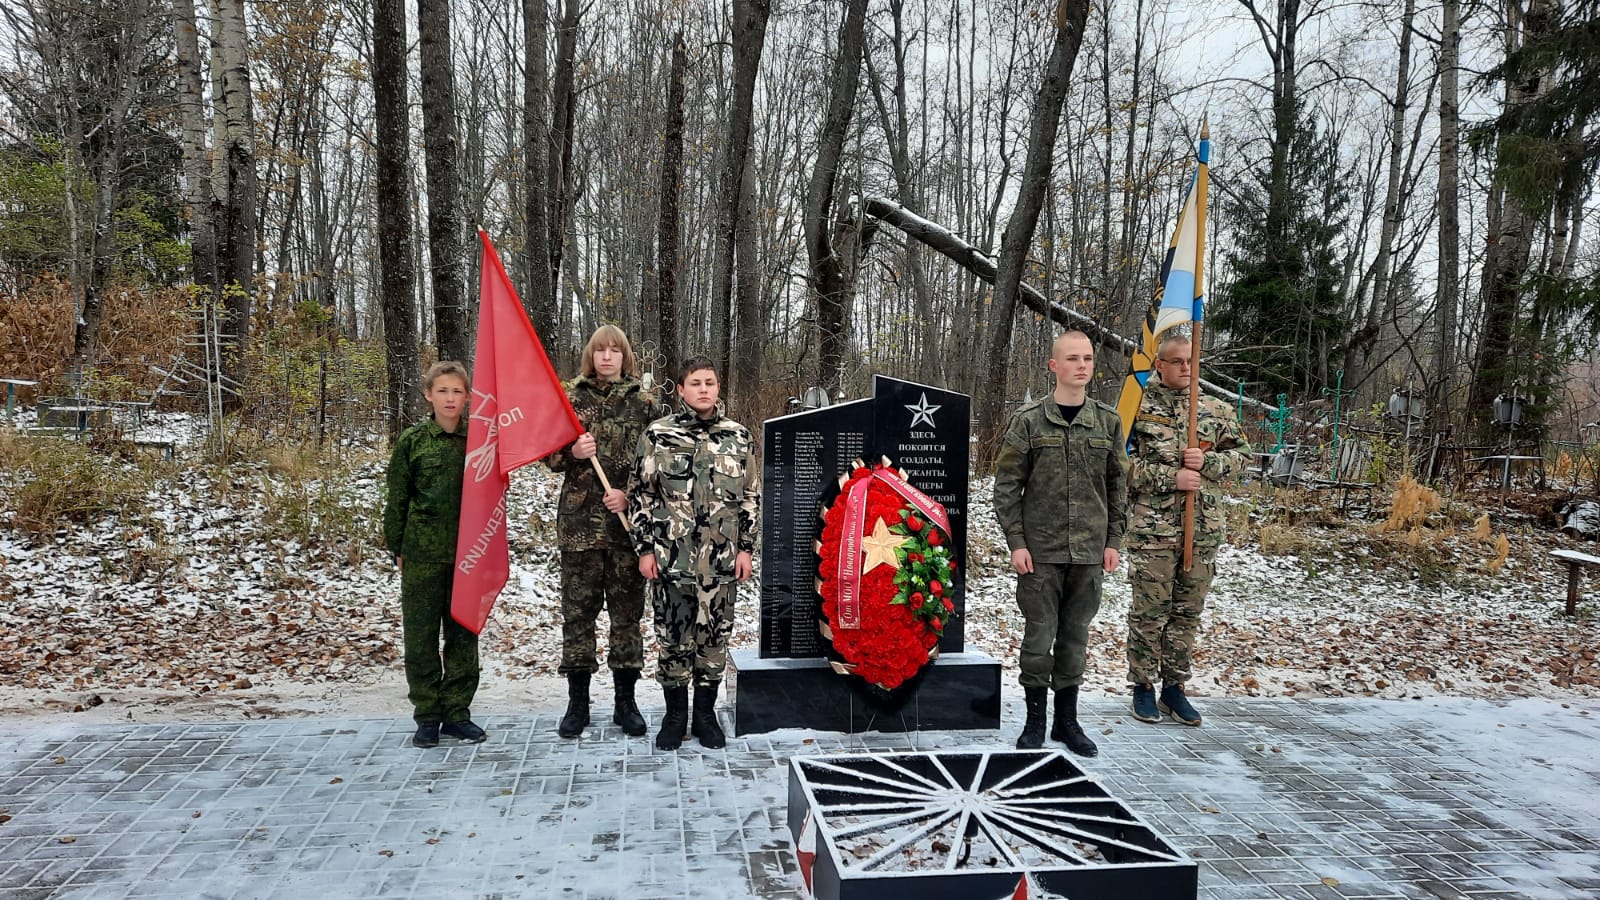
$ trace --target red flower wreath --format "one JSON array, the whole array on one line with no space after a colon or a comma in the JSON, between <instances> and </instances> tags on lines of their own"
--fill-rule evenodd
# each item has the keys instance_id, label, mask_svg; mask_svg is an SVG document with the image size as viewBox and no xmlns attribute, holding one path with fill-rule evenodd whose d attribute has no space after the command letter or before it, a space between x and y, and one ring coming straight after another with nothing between
<instances>
[{"instance_id":1,"label":"red flower wreath","mask_svg":"<svg viewBox=\"0 0 1600 900\"><path fill-rule=\"evenodd\" d=\"M877 565L860 575L860 628L840 628L839 600L841 591L840 550L851 489L878 469L904 480L894 468L859 466L842 483L839 499L824 512L824 527L819 545L819 588L834 650L847 662L849 672L890 691L916 675L936 653L937 642L955 607L948 591L955 572L948 533L914 509L895 489L878 479L868 485L865 499L864 532L874 534L880 519L900 545L893 550L897 565Z\"/></svg>"}]
</instances>

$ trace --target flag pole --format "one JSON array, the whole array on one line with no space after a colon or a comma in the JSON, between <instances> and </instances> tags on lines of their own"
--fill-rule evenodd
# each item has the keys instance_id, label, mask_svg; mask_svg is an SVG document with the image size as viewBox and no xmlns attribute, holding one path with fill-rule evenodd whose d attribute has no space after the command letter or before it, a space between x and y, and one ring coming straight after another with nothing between
<instances>
[{"instance_id":1,"label":"flag pole","mask_svg":"<svg viewBox=\"0 0 1600 900\"><path fill-rule=\"evenodd\" d=\"M603 469L598 460L598 456L590 457L591 462L596 473L604 490L608 493L613 489ZM629 523L625 515L621 512L617 512L616 515L626 531L630 531Z\"/></svg>"},{"instance_id":2,"label":"flag pole","mask_svg":"<svg viewBox=\"0 0 1600 900\"><path fill-rule=\"evenodd\" d=\"M1187 427L1187 448L1198 448L1198 412L1203 313L1201 307L1204 295L1205 235L1209 173L1207 165L1197 167L1196 194L1196 212L1194 289L1195 297L1192 315L1189 393ZM1188 572L1192 567L1198 489L1186 492L1184 518L1182 570ZM1209 140L1209 115L1203 117L1200 139L1204 142Z\"/></svg>"}]
</instances>

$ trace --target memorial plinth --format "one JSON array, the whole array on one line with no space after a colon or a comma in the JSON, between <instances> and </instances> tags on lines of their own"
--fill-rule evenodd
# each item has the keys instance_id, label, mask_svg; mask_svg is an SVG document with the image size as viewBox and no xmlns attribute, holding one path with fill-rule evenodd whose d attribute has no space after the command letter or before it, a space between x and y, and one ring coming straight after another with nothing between
<instances>
[{"instance_id":1,"label":"memorial plinth","mask_svg":"<svg viewBox=\"0 0 1600 900\"><path fill-rule=\"evenodd\" d=\"M1197 864L1170 844L1060 751L868 754L791 759L787 821L802 878L812 897L822 900L960 900L1014 897L1195 898L1199 889Z\"/></svg>"},{"instance_id":2,"label":"memorial plinth","mask_svg":"<svg viewBox=\"0 0 1600 900\"><path fill-rule=\"evenodd\" d=\"M736 671L735 732L743 734L793 727L835 731L998 728L1000 708L999 662L964 648L968 478L971 403L966 395L883 376L874 376L872 397L768 420L763 429L763 506L759 651L736 651L731 655ZM873 463L886 456L914 486L946 508L957 572L949 594L956 610L939 639L939 658L922 671L914 691L886 705L882 696L831 669L819 629L822 601L815 588L823 509L838 495L838 477L849 472L853 459Z\"/></svg>"}]
</instances>

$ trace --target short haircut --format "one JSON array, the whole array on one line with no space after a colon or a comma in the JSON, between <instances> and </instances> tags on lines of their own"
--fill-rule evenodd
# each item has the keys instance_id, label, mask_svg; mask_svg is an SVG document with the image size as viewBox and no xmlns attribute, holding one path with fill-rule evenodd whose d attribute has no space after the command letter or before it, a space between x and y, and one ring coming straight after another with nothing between
<instances>
[{"instance_id":1,"label":"short haircut","mask_svg":"<svg viewBox=\"0 0 1600 900\"><path fill-rule=\"evenodd\" d=\"M464 365L457 361L440 361L435 363L427 369L423 377L423 387L425 392L431 390L436 380L443 376L449 375L459 377L465 385L470 386L470 378Z\"/></svg>"},{"instance_id":2,"label":"short haircut","mask_svg":"<svg viewBox=\"0 0 1600 900\"><path fill-rule=\"evenodd\" d=\"M609 323L601 326L590 336L582 351L581 372L583 376L592 378L597 375L593 362L594 352L603 347L613 347L621 350L623 355L622 374L637 377L639 373L638 362L628 338L620 327Z\"/></svg>"},{"instance_id":3,"label":"short haircut","mask_svg":"<svg viewBox=\"0 0 1600 900\"><path fill-rule=\"evenodd\" d=\"M680 386L692 373L703 370L709 370L720 379L715 363L708 357L704 355L696 355L687 359L681 366L679 381Z\"/></svg>"},{"instance_id":4,"label":"short haircut","mask_svg":"<svg viewBox=\"0 0 1600 900\"><path fill-rule=\"evenodd\" d=\"M1053 356L1057 348L1059 348L1063 341L1070 337L1079 337L1089 342L1091 353L1094 353L1094 343L1084 331L1077 329L1067 329L1062 332L1056 337L1052 343L1051 352Z\"/></svg>"},{"instance_id":5,"label":"short haircut","mask_svg":"<svg viewBox=\"0 0 1600 900\"><path fill-rule=\"evenodd\" d=\"M1157 353L1158 359L1168 346L1179 344L1192 345L1192 340L1190 335L1184 332L1167 332L1159 341L1157 347Z\"/></svg>"}]
</instances>

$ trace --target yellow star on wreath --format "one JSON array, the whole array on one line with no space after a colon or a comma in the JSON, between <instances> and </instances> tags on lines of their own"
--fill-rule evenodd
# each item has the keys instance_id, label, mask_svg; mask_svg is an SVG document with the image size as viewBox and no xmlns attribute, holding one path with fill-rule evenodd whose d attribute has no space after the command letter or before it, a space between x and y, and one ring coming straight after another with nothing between
<instances>
[{"instance_id":1,"label":"yellow star on wreath","mask_svg":"<svg viewBox=\"0 0 1600 900\"><path fill-rule=\"evenodd\" d=\"M883 518L879 516L872 534L864 537L862 542L866 555L861 574L866 574L880 564L886 564L898 568L898 559L895 551L910 539L891 533Z\"/></svg>"}]
</instances>

